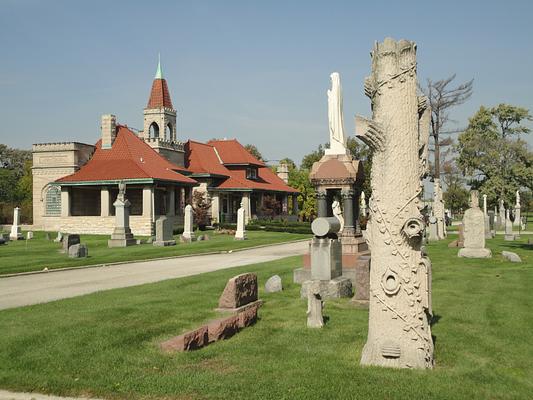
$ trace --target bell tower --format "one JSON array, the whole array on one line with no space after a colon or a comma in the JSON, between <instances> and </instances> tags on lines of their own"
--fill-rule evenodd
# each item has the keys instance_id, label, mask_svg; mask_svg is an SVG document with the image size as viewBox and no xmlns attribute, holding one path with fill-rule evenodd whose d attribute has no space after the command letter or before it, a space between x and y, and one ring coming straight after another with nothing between
<instances>
[{"instance_id":1,"label":"bell tower","mask_svg":"<svg viewBox=\"0 0 533 400\"><path fill-rule=\"evenodd\" d=\"M156 151L173 163L179 166L184 166L184 147L183 143L177 140L177 131L176 126L177 112L173 107L166 80L163 75L159 56L156 74L153 81L150 95L147 106L144 110L144 126L142 134L142 139Z\"/></svg>"}]
</instances>

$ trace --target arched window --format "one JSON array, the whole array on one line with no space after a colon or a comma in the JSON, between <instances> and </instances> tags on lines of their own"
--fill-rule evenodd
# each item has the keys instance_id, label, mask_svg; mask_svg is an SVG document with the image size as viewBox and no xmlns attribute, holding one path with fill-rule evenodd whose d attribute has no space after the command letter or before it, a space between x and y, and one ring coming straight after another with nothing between
<instances>
[{"instance_id":1,"label":"arched window","mask_svg":"<svg viewBox=\"0 0 533 400\"><path fill-rule=\"evenodd\" d=\"M149 129L149 134L150 138L154 138L159 137L159 127L157 123L156 122L152 122Z\"/></svg>"},{"instance_id":2,"label":"arched window","mask_svg":"<svg viewBox=\"0 0 533 400\"><path fill-rule=\"evenodd\" d=\"M165 135L165 139L170 140L168 141L173 140L172 133L172 124L170 123L169 122L166 126Z\"/></svg>"},{"instance_id":3,"label":"arched window","mask_svg":"<svg viewBox=\"0 0 533 400\"><path fill-rule=\"evenodd\" d=\"M45 202L45 212L47 216L59 216L61 213L61 191L60 187L56 186L52 186L46 191Z\"/></svg>"}]
</instances>

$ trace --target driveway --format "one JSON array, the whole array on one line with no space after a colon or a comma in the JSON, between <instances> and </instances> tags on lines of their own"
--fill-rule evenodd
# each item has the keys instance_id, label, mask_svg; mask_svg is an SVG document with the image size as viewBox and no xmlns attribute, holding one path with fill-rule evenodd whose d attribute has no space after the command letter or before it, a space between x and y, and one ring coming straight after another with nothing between
<instances>
[{"instance_id":1,"label":"driveway","mask_svg":"<svg viewBox=\"0 0 533 400\"><path fill-rule=\"evenodd\" d=\"M0 279L0 310L41 303L88 294L99 291L132 286L155 282L240 266L270 261L292 256L304 254L308 248L308 241L300 241L245 250L222 254L208 255L200 255L161 260L134 262L119 265L52 272L3 278Z\"/></svg>"}]
</instances>

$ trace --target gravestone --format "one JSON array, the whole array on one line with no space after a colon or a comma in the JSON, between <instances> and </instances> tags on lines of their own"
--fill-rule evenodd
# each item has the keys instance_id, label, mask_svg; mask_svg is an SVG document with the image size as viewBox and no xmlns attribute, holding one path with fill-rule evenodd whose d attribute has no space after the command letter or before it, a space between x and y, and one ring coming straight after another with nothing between
<instances>
[{"instance_id":1,"label":"gravestone","mask_svg":"<svg viewBox=\"0 0 533 400\"><path fill-rule=\"evenodd\" d=\"M55 243L59 243L63 241L63 233L59 232L58 231L57 236L54 240Z\"/></svg>"},{"instance_id":2,"label":"gravestone","mask_svg":"<svg viewBox=\"0 0 533 400\"><path fill-rule=\"evenodd\" d=\"M47 240L47 241L51 240L51 238L49 232L46 232L45 235L45 240Z\"/></svg>"},{"instance_id":3,"label":"gravestone","mask_svg":"<svg viewBox=\"0 0 533 400\"><path fill-rule=\"evenodd\" d=\"M237 311L241 308L250 304L258 301L258 292L257 275L253 273L245 273L236 276L228 280L223 292L219 299L218 310L229 311Z\"/></svg>"},{"instance_id":4,"label":"gravestone","mask_svg":"<svg viewBox=\"0 0 533 400\"><path fill-rule=\"evenodd\" d=\"M3 236L0 236L0 245L4 245L6 242L6 241Z\"/></svg>"},{"instance_id":5,"label":"gravestone","mask_svg":"<svg viewBox=\"0 0 533 400\"><path fill-rule=\"evenodd\" d=\"M429 224L429 235L428 239L430 242L437 241L439 240L438 227L438 218L433 215L431 215L428 220Z\"/></svg>"},{"instance_id":6,"label":"gravestone","mask_svg":"<svg viewBox=\"0 0 533 400\"><path fill-rule=\"evenodd\" d=\"M436 223L437 231L437 240L441 240L446 237L445 214L445 209L443 200L443 196L439 178L434 178L434 191L433 214L437 219Z\"/></svg>"},{"instance_id":7,"label":"gravestone","mask_svg":"<svg viewBox=\"0 0 533 400\"><path fill-rule=\"evenodd\" d=\"M492 237L492 233L490 227L490 223L489 216L487 210L487 196L485 193L483 196L483 209L484 217L485 229L484 231L485 235L485 239L491 239Z\"/></svg>"},{"instance_id":8,"label":"gravestone","mask_svg":"<svg viewBox=\"0 0 533 400\"><path fill-rule=\"evenodd\" d=\"M68 252L69 257L72 258L83 258L88 256L88 249L86 245L78 243L73 245L69 247Z\"/></svg>"},{"instance_id":9,"label":"gravestone","mask_svg":"<svg viewBox=\"0 0 533 400\"><path fill-rule=\"evenodd\" d=\"M506 210L504 206L504 202L503 199L500 199L499 204L499 220L500 224L499 229L503 229L505 228L506 218Z\"/></svg>"},{"instance_id":10,"label":"gravestone","mask_svg":"<svg viewBox=\"0 0 533 400\"><path fill-rule=\"evenodd\" d=\"M265 284L265 292L269 293L278 292L282 291L282 281L280 276L279 275L275 275L271 277L270 277Z\"/></svg>"},{"instance_id":11,"label":"gravestone","mask_svg":"<svg viewBox=\"0 0 533 400\"><path fill-rule=\"evenodd\" d=\"M182 237L184 242L191 242L195 240L195 235L193 229L193 210L192 206L189 204L185 207L184 212L184 231L181 237Z\"/></svg>"},{"instance_id":12,"label":"gravestone","mask_svg":"<svg viewBox=\"0 0 533 400\"><path fill-rule=\"evenodd\" d=\"M350 279L342 276L342 244L337 235L340 231L340 221L335 217L329 217L325 218L316 218L313 222L311 226L314 236L311 240L311 279L303 282L301 289L301 298L308 298L308 288L314 281L318 281L321 289L321 296L323 299L327 298L348 297L352 297L352 284Z\"/></svg>"},{"instance_id":13,"label":"gravestone","mask_svg":"<svg viewBox=\"0 0 533 400\"><path fill-rule=\"evenodd\" d=\"M237 229L235 235L235 240L245 240L247 239L245 226L246 216L246 212L242 202L241 207L238 209L237 214Z\"/></svg>"},{"instance_id":14,"label":"gravestone","mask_svg":"<svg viewBox=\"0 0 533 400\"><path fill-rule=\"evenodd\" d=\"M509 210L506 210L505 225L505 233L504 240L507 241L513 241L515 240L515 236L513 232L513 225L510 219L510 214Z\"/></svg>"},{"instance_id":15,"label":"gravestone","mask_svg":"<svg viewBox=\"0 0 533 400\"><path fill-rule=\"evenodd\" d=\"M108 247L124 247L136 245L136 241L131 231L129 224L129 209L131 204L126 197L126 184L122 182L119 185L119 192L116 201L112 204L115 208L115 227L111 236L111 239L108 240Z\"/></svg>"},{"instance_id":16,"label":"gravestone","mask_svg":"<svg viewBox=\"0 0 533 400\"><path fill-rule=\"evenodd\" d=\"M372 195L369 204L370 219L367 225L367 239L372 256L370 272L370 293L368 338L362 352L361 364L400 368L432 368L434 363L434 348L429 321L431 317L431 287L430 260L421 253L422 239L425 226L420 210L424 207L419 198L422 180L428 174L428 159L429 129L431 113L428 98L418 95L416 72L416 43L409 41L386 38L383 43L376 43L372 52L372 75L365 80L364 91L371 100L372 120L356 116L356 136L368 145L372 153L371 185Z\"/></svg>"},{"instance_id":17,"label":"gravestone","mask_svg":"<svg viewBox=\"0 0 533 400\"><path fill-rule=\"evenodd\" d=\"M156 220L155 227L156 234L155 241L152 242L153 246L162 246L160 247L168 246L172 246L177 244L173 237L173 225L172 221L165 216L161 216Z\"/></svg>"},{"instance_id":18,"label":"gravestone","mask_svg":"<svg viewBox=\"0 0 533 400\"><path fill-rule=\"evenodd\" d=\"M10 234L9 236L10 240L24 240L24 236L22 234L20 224L20 209L21 208L18 207L14 208L13 220L13 224L11 228Z\"/></svg>"},{"instance_id":19,"label":"gravestone","mask_svg":"<svg viewBox=\"0 0 533 400\"><path fill-rule=\"evenodd\" d=\"M32 231L28 231L26 235L26 239L29 240L33 239L34 237L34 233Z\"/></svg>"},{"instance_id":20,"label":"gravestone","mask_svg":"<svg viewBox=\"0 0 533 400\"><path fill-rule=\"evenodd\" d=\"M460 249L458 253L458 257L475 258L489 258L493 256L490 249L485 248L485 216L479 205L478 191L474 190L471 194L470 208L466 210L463 217L464 235L464 248Z\"/></svg>"},{"instance_id":21,"label":"gravestone","mask_svg":"<svg viewBox=\"0 0 533 400\"><path fill-rule=\"evenodd\" d=\"M324 325L322 310L323 312L323 303L321 295L321 287L319 281L311 281L308 287L308 291L307 296L308 300L307 315L307 327L312 328L322 328Z\"/></svg>"},{"instance_id":22,"label":"gravestone","mask_svg":"<svg viewBox=\"0 0 533 400\"><path fill-rule=\"evenodd\" d=\"M514 220L513 225L515 226L519 226L520 228L521 222L521 208L520 197L520 193L517 189L516 194L516 203L514 207Z\"/></svg>"},{"instance_id":23,"label":"gravestone","mask_svg":"<svg viewBox=\"0 0 533 400\"><path fill-rule=\"evenodd\" d=\"M502 251L502 256L507 260L511 262L515 262L518 263L522 262L522 261L518 254L508 251Z\"/></svg>"},{"instance_id":24,"label":"gravestone","mask_svg":"<svg viewBox=\"0 0 533 400\"><path fill-rule=\"evenodd\" d=\"M63 236L62 245L62 253L68 254L71 246L75 245L80 243L80 235L78 234L66 234Z\"/></svg>"}]
</instances>

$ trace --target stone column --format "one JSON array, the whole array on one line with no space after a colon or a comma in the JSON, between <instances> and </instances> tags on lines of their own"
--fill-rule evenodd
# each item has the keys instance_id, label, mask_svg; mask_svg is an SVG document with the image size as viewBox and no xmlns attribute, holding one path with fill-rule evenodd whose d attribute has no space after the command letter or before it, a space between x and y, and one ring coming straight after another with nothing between
<instances>
[{"instance_id":1,"label":"stone column","mask_svg":"<svg viewBox=\"0 0 533 400\"><path fill-rule=\"evenodd\" d=\"M490 229L490 221L487 209L487 196L485 193L483 196L483 204L484 224L484 235L485 239L493 238L492 237L492 233Z\"/></svg>"},{"instance_id":2,"label":"stone column","mask_svg":"<svg viewBox=\"0 0 533 400\"><path fill-rule=\"evenodd\" d=\"M13 225L12 225L9 237L10 237L10 240L20 240L24 239L24 238L21 232L20 221L20 209L21 208L18 207L14 208L13 219Z\"/></svg>"},{"instance_id":3,"label":"stone column","mask_svg":"<svg viewBox=\"0 0 533 400\"><path fill-rule=\"evenodd\" d=\"M71 215L70 210L70 192L69 187L61 187L61 215L62 217L66 217Z\"/></svg>"},{"instance_id":4,"label":"stone column","mask_svg":"<svg viewBox=\"0 0 533 400\"><path fill-rule=\"evenodd\" d=\"M110 214L110 197L109 188L107 187L101 187L101 216L104 217L108 217Z\"/></svg>"},{"instance_id":5,"label":"stone column","mask_svg":"<svg viewBox=\"0 0 533 400\"><path fill-rule=\"evenodd\" d=\"M220 207L220 196L218 192L214 192L211 196L211 217L212 223L219 223Z\"/></svg>"},{"instance_id":6,"label":"stone column","mask_svg":"<svg viewBox=\"0 0 533 400\"><path fill-rule=\"evenodd\" d=\"M316 191L317 211L317 217L327 217L327 192L324 190L318 190Z\"/></svg>"},{"instance_id":7,"label":"stone column","mask_svg":"<svg viewBox=\"0 0 533 400\"><path fill-rule=\"evenodd\" d=\"M341 234L344 237L353 237L355 234L354 208L354 191L351 189L343 189L341 192L342 201L343 201L344 224L344 228Z\"/></svg>"},{"instance_id":8,"label":"stone column","mask_svg":"<svg viewBox=\"0 0 533 400\"><path fill-rule=\"evenodd\" d=\"M427 98L417 96L416 61L416 43L404 40L396 41L387 37L383 43L376 43L372 53L372 75L365 80L365 94L371 99L373 116L371 120L360 117L356 117L356 135L368 145L373 152L371 179L372 191L369 208L370 218L367 228L367 239L372 255L370 275L369 327L367 340L362 353L361 364L400 368L432 368L434 347L429 322L431 313L431 264L428 258L422 255L421 248L424 223L420 210L423 206L419 198L422 191L422 178L427 174L427 147L429 139L430 111Z\"/></svg>"},{"instance_id":9,"label":"stone column","mask_svg":"<svg viewBox=\"0 0 533 400\"><path fill-rule=\"evenodd\" d=\"M152 191L154 189L150 186L145 186L144 188L143 186L143 191L142 202L143 200L142 209L142 216L146 218L152 218Z\"/></svg>"},{"instance_id":10,"label":"stone column","mask_svg":"<svg viewBox=\"0 0 533 400\"><path fill-rule=\"evenodd\" d=\"M174 216L176 215L175 210L175 188L174 186L170 186L169 188L168 186L168 197L167 195L168 203L168 216Z\"/></svg>"}]
</instances>

